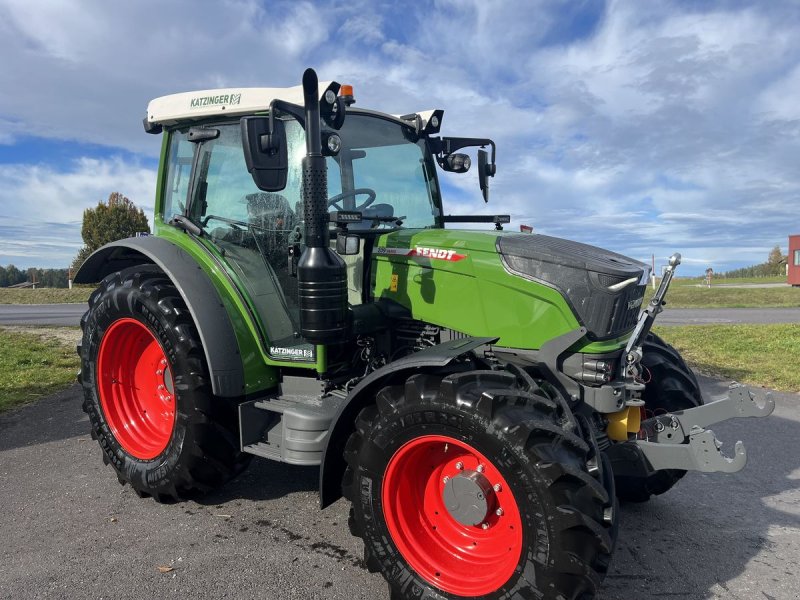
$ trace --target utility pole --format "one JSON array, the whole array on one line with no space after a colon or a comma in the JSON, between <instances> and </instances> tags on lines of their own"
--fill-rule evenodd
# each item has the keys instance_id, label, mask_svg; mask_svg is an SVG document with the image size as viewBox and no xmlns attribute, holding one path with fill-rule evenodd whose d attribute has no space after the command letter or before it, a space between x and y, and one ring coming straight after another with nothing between
<instances>
[{"instance_id":1,"label":"utility pole","mask_svg":"<svg viewBox=\"0 0 800 600\"><path fill-rule=\"evenodd\" d=\"M651 256L651 277L652 287L654 291L656 288L655 261L655 258L653 253Z\"/></svg>"}]
</instances>

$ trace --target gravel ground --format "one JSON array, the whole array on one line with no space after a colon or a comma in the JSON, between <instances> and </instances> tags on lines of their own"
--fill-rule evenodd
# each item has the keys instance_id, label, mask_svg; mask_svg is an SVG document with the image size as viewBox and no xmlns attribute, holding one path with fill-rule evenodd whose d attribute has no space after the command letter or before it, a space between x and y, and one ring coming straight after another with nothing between
<instances>
[{"instance_id":1,"label":"gravel ground","mask_svg":"<svg viewBox=\"0 0 800 600\"><path fill-rule=\"evenodd\" d=\"M74 347L81 342L82 332L79 327L49 326L0 326L0 329L14 333L27 333L34 334L44 339L54 339L69 347Z\"/></svg>"},{"instance_id":2,"label":"gravel ground","mask_svg":"<svg viewBox=\"0 0 800 600\"><path fill-rule=\"evenodd\" d=\"M151 499L138 499L129 487L121 487L88 434L88 421L80 410L79 389L76 385L63 392L0 416L0 558L0 598L144 598L151 597L388 599L387 587L380 576L369 574L361 565L361 544L347 533L347 505L341 500L321 513L317 507L317 471L256 460L240 478L202 501L160 506ZM768 419L734 421L714 428L729 450L737 438L749 445L750 465L736 475L690 473L673 492L642 505L623 506L620 536L612 569L603 589L603 598L614 600L696 599L796 600L800 577L795 563L800 553L800 467L800 395L776 394L779 409ZM723 393L725 383L702 378L706 394Z\"/></svg>"}]
</instances>

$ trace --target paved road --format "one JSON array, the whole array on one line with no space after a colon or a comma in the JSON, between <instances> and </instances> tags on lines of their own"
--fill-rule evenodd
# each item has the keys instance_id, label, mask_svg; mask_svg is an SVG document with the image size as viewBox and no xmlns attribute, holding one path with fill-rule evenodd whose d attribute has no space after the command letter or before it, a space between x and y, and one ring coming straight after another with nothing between
<instances>
[{"instance_id":1,"label":"paved road","mask_svg":"<svg viewBox=\"0 0 800 600\"><path fill-rule=\"evenodd\" d=\"M706 308L688 309L667 308L657 317L656 325L690 325L713 324L735 324L739 323L752 324L800 323L800 308Z\"/></svg>"},{"instance_id":2,"label":"paved road","mask_svg":"<svg viewBox=\"0 0 800 600\"><path fill-rule=\"evenodd\" d=\"M0 598L138 598L155 597L388 599L387 588L381 577L362 569L360 543L347 533L347 506L343 500L321 513L317 507L317 471L309 468L293 468L262 460L255 461L242 477L202 501L165 505L136 497L128 487L120 487L110 468L102 464L100 451L88 434L88 424L80 408L76 387L0 418ZM796 561L800 551L800 395L777 395L777 413L768 419L736 421L715 428L729 450L737 438L748 444L750 463L743 472L732 475L691 473L673 491L646 504L623 506L620 536L611 572L604 586L603 600L712 599L796 600L800 582ZM723 383L703 378L705 393L724 392ZM157 566L174 566L172 572L160 573Z\"/></svg>"},{"instance_id":3,"label":"paved road","mask_svg":"<svg viewBox=\"0 0 800 600\"><path fill-rule=\"evenodd\" d=\"M0 325L36 325L75 326L79 325L80 319L87 307L86 303L69 303L67 304L0 304Z\"/></svg>"},{"instance_id":4,"label":"paved road","mask_svg":"<svg viewBox=\"0 0 800 600\"><path fill-rule=\"evenodd\" d=\"M676 309L668 308L656 319L658 325L726 324L737 323L800 323L800 308L736 309ZM75 304L13 305L0 305L0 325L68 325L77 326L86 308L86 304Z\"/></svg>"}]
</instances>

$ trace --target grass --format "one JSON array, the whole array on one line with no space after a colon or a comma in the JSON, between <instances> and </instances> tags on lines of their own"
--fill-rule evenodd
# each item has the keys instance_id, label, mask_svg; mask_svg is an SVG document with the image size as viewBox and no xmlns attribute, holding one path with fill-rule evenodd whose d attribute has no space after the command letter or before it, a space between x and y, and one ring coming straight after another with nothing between
<instances>
[{"instance_id":1,"label":"grass","mask_svg":"<svg viewBox=\"0 0 800 600\"><path fill-rule=\"evenodd\" d=\"M67 387L76 381L75 377L79 369L79 362L74 343L69 343L61 336L57 337L41 333L33 329L23 332L0 328L0 345L3 349L0 355L0 413L12 407L27 403ZM78 328L68 328L73 331Z\"/></svg>"},{"instance_id":2,"label":"grass","mask_svg":"<svg viewBox=\"0 0 800 600\"><path fill-rule=\"evenodd\" d=\"M657 327L653 330L679 350L690 365L709 375L720 376L750 385L767 387L781 391L800 392L800 371L797 367L797 361L800 357L800 324L781 324L777 325L713 325L666 327Z\"/></svg>"},{"instance_id":3,"label":"grass","mask_svg":"<svg viewBox=\"0 0 800 600\"><path fill-rule=\"evenodd\" d=\"M711 285L729 285L734 284L738 285L743 284L766 284L779 283L786 284L787 280L786 274L777 276L759 277L733 277L729 278L716 276L712 278ZM690 286L705 285L704 276L697 277L676 277L673 281L673 286Z\"/></svg>"},{"instance_id":4,"label":"grass","mask_svg":"<svg viewBox=\"0 0 800 600\"><path fill-rule=\"evenodd\" d=\"M775 288L745 288L713 287L672 286L666 295L667 307L672 308L747 308L800 307L800 288L787 287Z\"/></svg>"},{"instance_id":5,"label":"grass","mask_svg":"<svg viewBox=\"0 0 800 600\"><path fill-rule=\"evenodd\" d=\"M61 288L18 289L0 288L0 304L43 304L66 303L85 303L94 288L75 288L71 289Z\"/></svg>"}]
</instances>

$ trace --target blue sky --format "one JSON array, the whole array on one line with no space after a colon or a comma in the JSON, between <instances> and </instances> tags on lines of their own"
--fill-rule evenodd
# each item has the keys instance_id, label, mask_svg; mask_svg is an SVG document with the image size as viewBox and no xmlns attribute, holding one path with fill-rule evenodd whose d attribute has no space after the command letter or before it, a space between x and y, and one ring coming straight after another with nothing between
<instances>
[{"instance_id":1,"label":"blue sky","mask_svg":"<svg viewBox=\"0 0 800 600\"><path fill-rule=\"evenodd\" d=\"M676 249L684 254L683 274L698 274L709 265L720 271L764 261L775 243L785 251L787 235L800 232L800 6L797 2L625 1L498 1L484 0L287 2L190 0L121 2L61 0L0 0L0 247L0 264L49 267L67 265L79 248L81 212L118 190L147 210L152 210L159 139L143 133L141 122L148 100L168 93L218 87L296 85L305 67L314 66L322 78L355 84L358 105L400 114L434 107L445 109L444 134L494 137L498 144L498 166L489 207L484 207L473 173L446 180L450 195L447 212L510 212L514 228L526 222L542 233L593 243L644 260L654 253L659 263Z\"/></svg>"}]
</instances>

